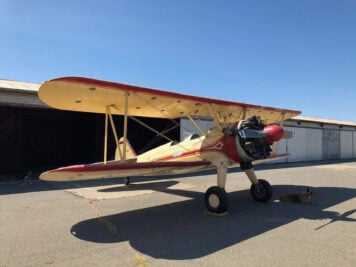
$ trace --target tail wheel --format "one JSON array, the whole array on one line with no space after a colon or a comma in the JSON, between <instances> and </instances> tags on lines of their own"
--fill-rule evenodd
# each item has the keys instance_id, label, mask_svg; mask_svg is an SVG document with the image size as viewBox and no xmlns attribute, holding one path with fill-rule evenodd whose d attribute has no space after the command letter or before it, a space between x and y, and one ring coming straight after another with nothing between
<instances>
[{"instance_id":1,"label":"tail wheel","mask_svg":"<svg viewBox=\"0 0 356 267\"><path fill-rule=\"evenodd\" d=\"M205 204L208 211L215 213L222 213L227 211L228 207L228 196L226 192L223 188L216 186L215 186L208 188L208 189L205 194L204 201L205 199Z\"/></svg>"},{"instance_id":2,"label":"tail wheel","mask_svg":"<svg viewBox=\"0 0 356 267\"><path fill-rule=\"evenodd\" d=\"M124 183L126 186L130 184L130 177L124 177Z\"/></svg>"},{"instance_id":3,"label":"tail wheel","mask_svg":"<svg viewBox=\"0 0 356 267\"><path fill-rule=\"evenodd\" d=\"M266 181L262 179L259 179L257 184L252 184L251 187L250 192L254 200L260 202L268 202L271 198L273 194L273 190L270 184Z\"/></svg>"}]
</instances>

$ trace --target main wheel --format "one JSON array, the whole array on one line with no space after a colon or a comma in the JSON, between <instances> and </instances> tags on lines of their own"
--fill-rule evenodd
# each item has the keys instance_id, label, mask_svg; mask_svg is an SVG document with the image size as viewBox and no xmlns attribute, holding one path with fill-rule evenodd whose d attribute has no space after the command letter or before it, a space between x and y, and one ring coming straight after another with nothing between
<instances>
[{"instance_id":1,"label":"main wheel","mask_svg":"<svg viewBox=\"0 0 356 267\"><path fill-rule=\"evenodd\" d=\"M227 211L228 207L228 196L226 192L223 188L216 186L215 186L208 188L208 189L205 194L204 201L205 199L205 204L208 211L215 213L222 213Z\"/></svg>"},{"instance_id":2,"label":"main wheel","mask_svg":"<svg viewBox=\"0 0 356 267\"><path fill-rule=\"evenodd\" d=\"M260 202L268 202L271 198L273 194L273 190L270 184L266 181L262 179L259 179L257 184L253 184L251 185L250 192L254 200Z\"/></svg>"}]
</instances>

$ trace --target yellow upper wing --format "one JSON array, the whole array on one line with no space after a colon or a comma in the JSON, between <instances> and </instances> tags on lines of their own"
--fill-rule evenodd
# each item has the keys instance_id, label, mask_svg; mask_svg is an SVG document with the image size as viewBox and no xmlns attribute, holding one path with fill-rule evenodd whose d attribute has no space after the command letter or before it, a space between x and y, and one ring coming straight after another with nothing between
<instances>
[{"instance_id":1,"label":"yellow upper wing","mask_svg":"<svg viewBox=\"0 0 356 267\"><path fill-rule=\"evenodd\" d=\"M127 95L129 116L138 116L162 118L175 118L187 116L209 116L221 122L234 122L253 115L261 116L265 123L270 123L283 120L300 114L299 111L275 108L221 100L193 96L164 91L117 83L86 78L76 77L64 77L51 80L44 83L39 90L39 96L41 100L50 106L57 109L77 111L97 113L106 113L106 107L110 106L111 113L121 115L125 114L125 96Z\"/></svg>"}]
</instances>

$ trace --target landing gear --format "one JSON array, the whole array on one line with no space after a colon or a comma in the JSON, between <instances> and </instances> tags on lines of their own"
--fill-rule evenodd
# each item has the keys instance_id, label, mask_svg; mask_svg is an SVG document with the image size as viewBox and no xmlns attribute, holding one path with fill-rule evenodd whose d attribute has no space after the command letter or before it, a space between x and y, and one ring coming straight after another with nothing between
<instances>
[{"instance_id":1,"label":"landing gear","mask_svg":"<svg viewBox=\"0 0 356 267\"><path fill-rule=\"evenodd\" d=\"M206 207L209 212L216 213L218 214L226 212L228 208L228 196L225 190L225 189L222 188L218 186L212 186L206 191L205 196L204 198Z\"/></svg>"},{"instance_id":2,"label":"landing gear","mask_svg":"<svg viewBox=\"0 0 356 267\"><path fill-rule=\"evenodd\" d=\"M206 207L209 212L217 214L221 214L227 212L228 208L228 196L225 190L225 186L226 180L228 163L227 160L221 160L219 164L217 164L217 186L213 186L208 189L205 194L204 199ZM244 162L240 164L242 170L244 170L249 179L252 183L250 191L252 196L255 201L262 202L267 202L272 198L273 192L271 185L267 181L260 179L258 179L253 169L253 166L251 162Z\"/></svg>"},{"instance_id":3,"label":"landing gear","mask_svg":"<svg viewBox=\"0 0 356 267\"><path fill-rule=\"evenodd\" d=\"M273 190L270 184L266 181L262 179L259 179L257 183L251 185L250 192L254 200L260 202L268 202L271 198L273 194Z\"/></svg>"},{"instance_id":4,"label":"landing gear","mask_svg":"<svg viewBox=\"0 0 356 267\"><path fill-rule=\"evenodd\" d=\"M241 169L245 171L245 172L252 184L250 190L250 192L254 200L260 202L267 202L271 199L273 194L273 190L270 184L265 180L261 179L257 179L257 177L253 169L251 162L244 162L246 163L241 163Z\"/></svg>"},{"instance_id":5,"label":"landing gear","mask_svg":"<svg viewBox=\"0 0 356 267\"><path fill-rule=\"evenodd\" d=\"M124 177L124 183L126 186L130 184L130 178L132 177Z\"/></svg>"}]
</instances>

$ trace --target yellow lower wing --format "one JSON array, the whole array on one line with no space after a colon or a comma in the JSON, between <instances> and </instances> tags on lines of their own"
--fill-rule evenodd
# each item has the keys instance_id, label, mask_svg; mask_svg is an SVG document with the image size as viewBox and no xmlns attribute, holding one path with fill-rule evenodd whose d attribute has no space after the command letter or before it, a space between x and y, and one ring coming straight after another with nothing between
<instances>
[{"instance_id":1,"label":"yellow lower wing","mask_svg":"<svg viewBox=\"0 0 356 267\"><path fill-rule=\"evenodd\" d=\"M53 181L60 181L83 180L106 178L139 176L149 176L175 174L187 173L209 168L211 162L205 161L183 162L143 162L139 163L129 160L123 164L121 161L112 161L105 164L101 162L97 163L80 165L76 165L60 168L45 172L40 175L40 180Z\"/></svg>"}]
</instances>

